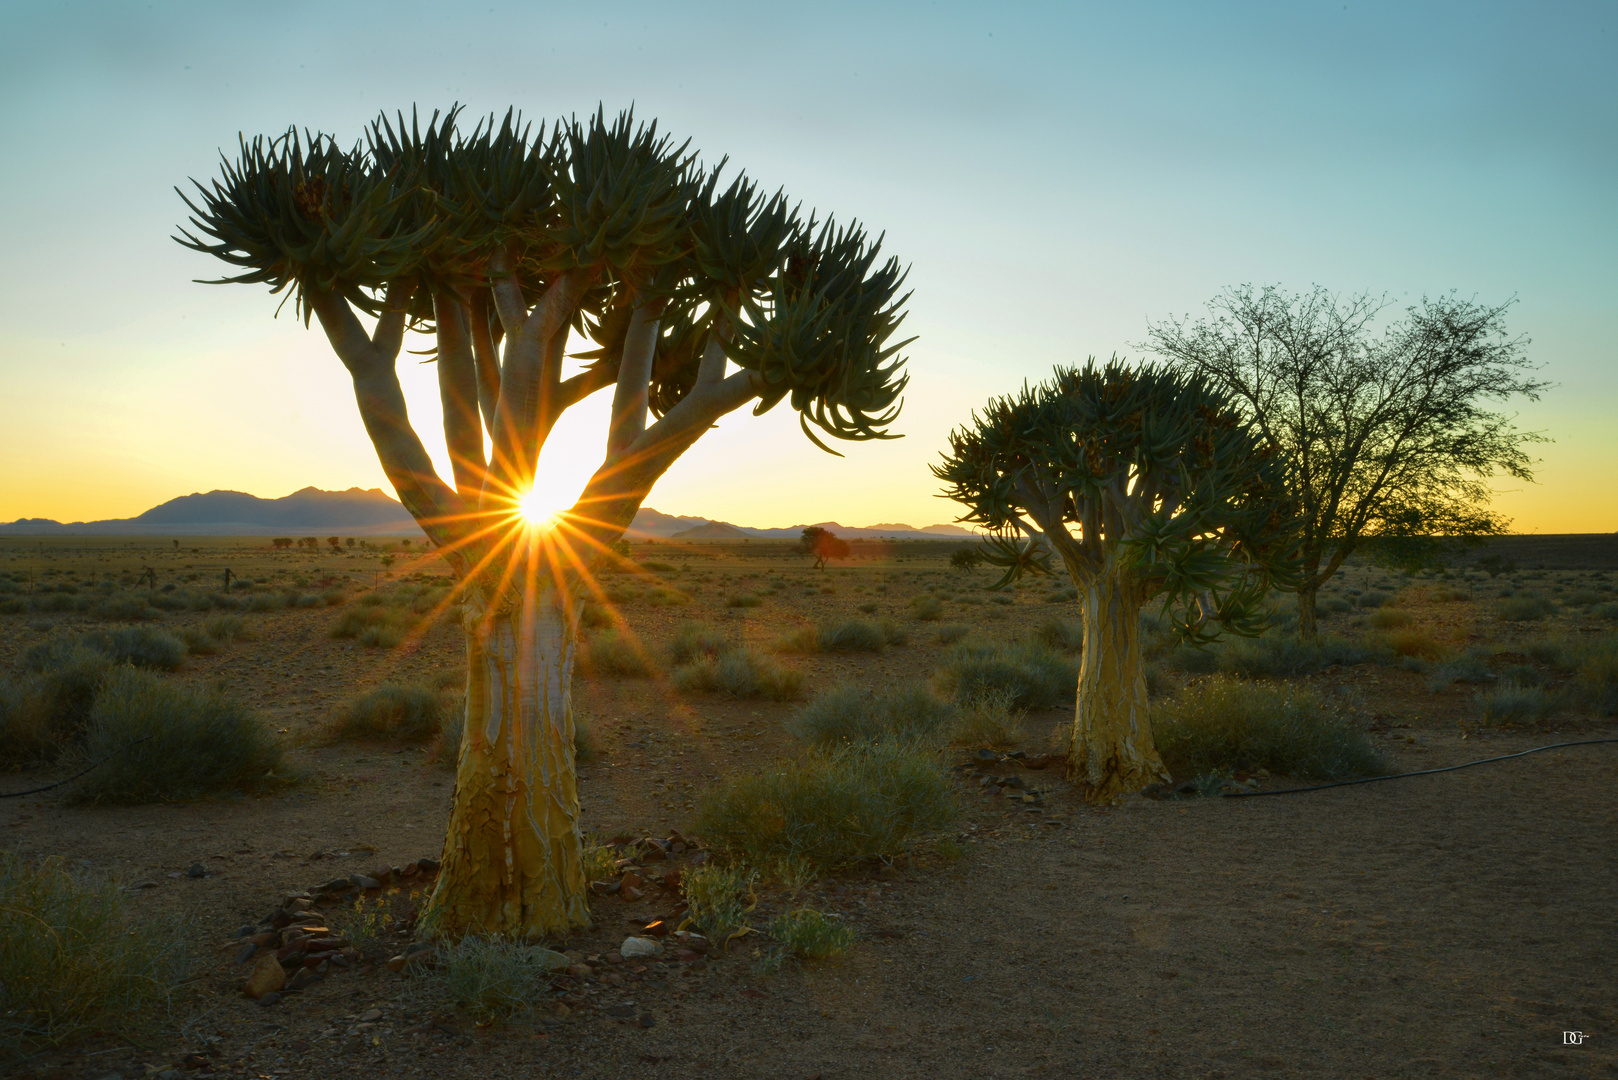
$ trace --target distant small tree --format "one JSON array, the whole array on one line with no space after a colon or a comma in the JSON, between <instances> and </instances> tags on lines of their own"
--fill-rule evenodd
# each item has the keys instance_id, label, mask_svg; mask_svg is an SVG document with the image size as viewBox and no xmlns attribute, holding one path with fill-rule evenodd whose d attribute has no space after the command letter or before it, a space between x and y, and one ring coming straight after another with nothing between
<instances>
[{"instance_id":1,"label":"distant small tree","mask_svg":"<svg viewBox=\"0 0 1618 1080\"><path fill-rule=\"evenodd\" d=\"M335 536L327 537L327 544L336 552L342 552L342 546L340 538Z\"/></svg>"},{"instance_id":2,"label":"distant small tree","mask_svg":"<svg viewBox=\"0 0 1618 1080\"><path fill-rule=\"evenodd\" d=\"M954 568L964 571L972 571L984 563L984 555L980 550L973 548L960 548L952 552L950 558L950 565Z\"/></svg>"},{"instance_id":3,"label":"distant small tree","mask_svg":"<svg viewBox=\"0 0 1618 1080\"><path fill-rule=\"evenodd\" d=\"M356 539L352 537L349 537L345 539L344 543L347 548L351 550L356 547Z\"/></svg>"},{"instance_id":4,"label":"distant small tree","mask_svg":"<svg viewBox=\"0 0 1618 1080\"><path fill-rule=\"evenodd\" d=\"M305 537L300 540L300 546L313 550L318 549L319 543L318 538L310 536L311 537Z\"/></svg>"},{"instance_id":5,"label":"distant small tree","mask_svg":"<svg viewBox=\"0 0 1618 1080\"><path fill-rule=\"evenodd\" d=\"M1084 636L1068 772L1082 783L1086 800L1099 803L1169 778L1153 741L1140 639L1140 612L1155 597L1181 638L1207 642L1224 631L1253 636L1268 625L1267 593L1272 584L1291 581L1294 520L1287 491L1284 458L1209 380L1157 366L1133 368L1116 361L1057 369L1054 380L990 402L971 424L950 434L950 450L933 472L946 483L945 493L969 508L965 519L990 529L988 560L1006 570L996 587L1004 587L1028 572L1048 572L1049 551L1061 559L1080 596Z\"/></svg>"},{"instance_id":6,"label":"distant small tree","mask_svg":"<svg viewBox=\"0 0 1618 1080\"><path fill-rule=\"evenodd\" d=\"M278 537L271 540L275 549L280 550L286 549L292 547L294 542L292 538L282 537Z\"/></svg>"},{"instance_id":7,"label":"distant small tree","mask_svg":"<svg viewBox=\"0 0 1618 1080\"><path fill-rule=\"evenodd\" d=\"M835 535L831 530L816 526L812 526L803 530L798 546L801 553L813 557L815 561L814 568L823 569L828 560L835 559L847 559L851 553L848 543Z\"/></svg>"},{"instance_id":8,"label":"distant small tree","mask_svg":"<svg viewBox=\"0 0 1618 1080\"><path fill-rule=\"evenodd\" d=\"M1533 463L1524 448L1544 437L1517 430L1508 416L1487 406L1518 396L1534 401L1549 384L1532 377L1525 339L1508 337L1504 321L1510 302L1493 307L1448 296L1409 307L1405 318L1376 333L1374 319L1389 303L1366 293L1342 299L1318 287L1308 294L1291 295L1278 288L1243 285L1208 302L1208 317L1193 323L1172 319L1149 326L1149 347L1183 370L1203 375L1230 395L1244 416L1293 461L1291 480L1302 511L1302 575L1297 583L1299 636L1317 636L1317 592L1356 550L1366 545L1381 560L1412 569L1441 555L1453 542L1503 533L1508 520L1490 510L1490 477L1498 473L1531 482Z\"/></svg>"}]
</instances>

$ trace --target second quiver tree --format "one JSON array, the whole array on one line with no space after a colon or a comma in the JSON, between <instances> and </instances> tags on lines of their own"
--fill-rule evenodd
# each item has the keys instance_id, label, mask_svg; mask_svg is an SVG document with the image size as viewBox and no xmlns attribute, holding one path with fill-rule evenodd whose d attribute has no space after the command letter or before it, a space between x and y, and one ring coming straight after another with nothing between
<instances>
[{"instance_id":1,"label":"second quiver tree","mask_svg":"<svg viewBox=\"0 0 1618 1080\"><path fill-rule=\"evenodd\" d=\"M220 282L259 283L289 294L303 320L317 319L351 378L360 417L391 483L457 581L447 604L459 603L468 646L467 710L440 876L420 923L431 933L536 938L589 924L575 777L571 679L582 600L606 598L591 565L620 539L657 479L720 418L750 403L756 415L789 400L810 440L885 438L906 381L898 353L904 271L856 226L804 220L781 193L765 197L743 176L721 185L719 170L627 115L560 122L548 137L511 114L462 133L453 110L427 124L383 117L351 151L324 135L252 138L209 186L199 185L185 244L237 268ZM541 452L563 411L610 387L613 407L599 442L571 452L601 454L601 463L572 508L543 523L523 516ZM407 329L432 336L452 478L440 478L410 420L395 367ZM570 333L590 338L581 369L563 373Z\"/></svg>"},{"instance_id":2,"label":"second quiver tree","mask_svg":"<svg viewBox=\"0 0 1618 1080\"><path fill-rule=\"evenodd\" d=\"M1060 559L1080 598L1084 641L1068 770L1090 802L1103 802L1169 778L1153 741L1140 639L1141 609L1157 599L1183 639L1204 644L1224 632L1256 636L1269 624L1268 592L1295 575L1295 522L1283 456L1207 380L1158 366L1130 367L1114 361L1057 370L1053 380L992 401L969 425L952 432L946 460L932 468L948 495L968 507L961 519L990 530L986 559L1006 571L995 587L1004 587L1028 572L1051 573L1051 555Z\"/></svg>"}]
</instances>

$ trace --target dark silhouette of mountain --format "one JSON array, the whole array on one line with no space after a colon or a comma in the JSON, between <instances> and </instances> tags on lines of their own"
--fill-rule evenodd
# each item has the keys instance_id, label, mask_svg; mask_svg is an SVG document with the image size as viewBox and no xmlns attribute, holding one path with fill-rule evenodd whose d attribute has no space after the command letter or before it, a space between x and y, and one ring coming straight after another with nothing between
<instances>
[{"instance_id":1,"label":"dark silhouette of mountain","mask_svg":"<svg viewBox=\"0 0 1618 1080\"><path fill-rule=\"evenodd\" d=\"M419 528L401 504L378 489L351 488L345 491L326 491L311 486L277 499L265 499L238 491L220 490L177 497L132 518L67 523L35 518L0 525L0 534L17 535L121 534L126 535L261 535L272 533L420 534Z\"/></svg>"}]
</instances>

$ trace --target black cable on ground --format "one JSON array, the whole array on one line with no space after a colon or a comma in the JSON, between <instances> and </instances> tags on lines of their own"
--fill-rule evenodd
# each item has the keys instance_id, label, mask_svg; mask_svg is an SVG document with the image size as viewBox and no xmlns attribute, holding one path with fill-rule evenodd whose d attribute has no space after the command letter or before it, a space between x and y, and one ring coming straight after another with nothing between
<instances>
[{"instance_id":1,"label":"black cable on ground","mask_svg":"<svg viewBox=\"0 0 1618 1080\"><path fill-rule=\"evenodd\" d=\"M70 777L45 786L20 792L0 793L0 799L20 797L45 792L69 783L84 776L89 772L129 749L152 738L151 734L134 741L116 750Z\"/></svg>"},{"instance_id":2,"label":"black cable on ground","mask_svg":"<svg viewBox=\"0 0 1618 1080\"><path fill-rule=\"evenodd\" d=\"M1610 743L1618 743L1618 737L1561 743L1533 748L1521 752L1482 759L1446 767L1344 781L1304 787L1273 790L1222 792L1222 797L1230 798L1281 795L1299 793L1452 771L1482 764L1512 759L1548 750L1574 746Z\"/></svg>"}]
</instances>

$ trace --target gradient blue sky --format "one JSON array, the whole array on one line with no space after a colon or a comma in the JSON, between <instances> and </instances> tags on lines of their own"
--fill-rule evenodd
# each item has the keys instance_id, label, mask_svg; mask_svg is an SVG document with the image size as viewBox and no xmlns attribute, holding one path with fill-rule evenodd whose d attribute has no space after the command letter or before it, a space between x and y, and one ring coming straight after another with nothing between
<instances>
[{"instance_id":1,"label":"gradient blue sky","mask_svg":"<svg viewBox=\"0 0 1618 1080\"><path fill-rule=\"evenodd\" d=\"M816 208L866 220L911 269L911 383L899 441L855 446L840 460L812 448L788 411L729 417L662 480L647 505L763 526L819 520L935 522L954 517L927 471L948 431L984 400L1086 355L1136 354L1148 320L1196 311L1223 286L1244 282L1387 292L1400 306L1450 289L1492 303L1518 297L1509 321L1558 388L1520 410L1520 424L1550 434L1537 486L1506 485L1498 504L1524 532L1606 531L1618 528L1618 364L1618 5L1357 3L1060 5L860 4L3 4L0 21L0 519L122 517L178 494L224 486L276 497L301 486L386 486L358 422L342 370L318 331L306 331L259 288L192 285L218 267L169 241L184 208L171 188L216 173L218 148L295 123L354 140L378 110L464 103L475 113L517 106L537 118L626 105ZM581 484L600 457L602 394L560 427L544 462L560 495ZM416 426L439 443L433 373L404 362Z\"/></svg>"}]
</instances>

